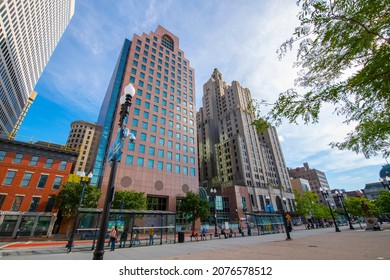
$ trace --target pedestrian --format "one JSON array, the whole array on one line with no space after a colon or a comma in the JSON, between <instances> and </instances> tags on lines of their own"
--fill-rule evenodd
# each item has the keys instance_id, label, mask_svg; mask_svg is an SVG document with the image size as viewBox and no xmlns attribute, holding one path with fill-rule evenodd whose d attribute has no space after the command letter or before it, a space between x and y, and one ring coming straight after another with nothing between
<instances>
[{"instance_id":1,"label":"pedestrian","mask_svg":"<svg viewBox=\"0 0 390 280\"><path fill-rule=\"evenodd\" d=\"M206 228L203 228L201 234L201 240L207 240L206 235L207 231Z\"/></svg>"},{"instance_id":2,"label":"pedestrian","mask_svg":"<svg viewBox=\"0 0 390 280\"><path fill-rule=\"evenodd\" d=\"M149 245L154 245L154 236L155 232L153 227L155 226L153 224L152 226L149 230Z\"/></svg>"},{"instance_id":3,"label":"pedestrian","mask_svg":"<svg viewBox=\"0 0 390 280\"><path fill-rule=\"evenodd\" d=\"M134 229L133 244L138 244L139 246L140 242L139 237L140 232L137 225L136 226L135 224Z\"/></svg>"},{"instance_id":4,"label":"pedestrian","mask_svg":"<svg viewBox=\"0 0 390 280\"><path fill-rule=\"evenodd\" d=\"M109 251L114 251L115 249L115 245L118 234L118 230L116 225L115 228L111 231L110 236L111 250Z\"/></svg>"},{"instance_id":5,"label":"pedestrian","mask_svg":"<svg viewBox=\"0 0 390 280\"><path fill-rule=\"evenodd\" d=\"M240 224L238 228L240 234L243 236L244 236L244 232Z\"/></svg>"},{"instance_id":6,"label":"pedestrian","mask_svg":"<svg viewBox=\"0 0 390 280\"><path fill-rule=\"evenodd\" d=\"M120 237L120 243L119 247L122 248L126 247L125 246L125 244L127 240L128 235L127 230L126 228L122 233Z\"/></svg>"}]
</instances>

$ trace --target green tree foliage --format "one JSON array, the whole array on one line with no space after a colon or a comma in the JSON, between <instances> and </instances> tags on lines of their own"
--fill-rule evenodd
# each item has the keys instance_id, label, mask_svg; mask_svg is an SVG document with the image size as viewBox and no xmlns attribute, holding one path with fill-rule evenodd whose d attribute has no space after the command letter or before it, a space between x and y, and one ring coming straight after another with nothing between
<instances>
[{"instance_id":1,"label":"green tree foliage","mask_svg":"<svg viewBox=\"0 0 390 280\"><path fill-rule=\"evenodd\" d=\"M255 100L251 100L248 104L246 110L245 108L245 112L253 117L253 122L251 123L255 128L258 133L262 133L263 132L270 127L270 123L268 121L266 116L263 116L262 117L260 107L261 109L261 105L266 104L265 102L267 101L263 100L259 102Z\"/></svg>"},{"instance_id":2,"label":"green tree foliage","mask_svg":"<svg viewBox=\"0 0 390 280\"><path fill-rule=\"evenodd\" d=\"M67 182L60 191L58 195L57 194L56 204L63 216L70 218L76 215L81 195L82 195L83 183ZM101 194L100 190L95 187L96 186L85 185L83 199L81 204L81 208L96 208Z\"/></svg>"},{"instance_id":3,"label":"green tree foliage","mask_svg":"<svg viewBox=\"0 0 390 280\"><path fill-rule=\"evenodd\" d=\"M319 219L331 219L332 217L329 207L327 205L319 204L315 204L315 206L313 212L313 217ZM334 215L336 216L335 212Z\"/></svg>"},{"instance_id":4,"label":"green tree foliage","mask_svg":"<svg viewBox=\"0 0 390 280\"><path fill-rule=\"evenodd\" d=\"M112 208L115 209L121 209L119 208L130 210L142 210L146 209L147 204L146 201L145 193L143 192L129 191L116 191L115 194L112 204Z\"/></svg>"},{"instance_id":5,"label":"green tree foliage","mask_svg":"<svg viewBox=\"0 0 390 280\"><path fill-rule=\"evenodd\" d=\"M377 208L375 206L374 202L364 197L352 197L350 198L346 198L344 202L348 213L353 216L356 217L370 217L377 216L378 214ZM364 209L365 208L361 206L364 205L362 204L367 205L368 209L366 212Z\"/></svg>"},{"instance_id":6,"label":"green tree foliage","mask_svg":"<svg viewBox=\"0 0 390 280\"><path fill-rule=\"evenodd\" d=\"M297 0L301 10L298 15L300 23L291 38L282 44L278 51L280 59L291 49L293 45L298 44L297 58L295 64L300 70L298 77L295 82L296 86L303 88L308 91L303 95L298 94L294 88L280 94L268 117L270 121L280 124L284 118L293 123L297 123L298 119L302 118L305 124L318 122L320 110L324 102L334 105L336 114L341 115L345 118L345 123L354 125L354 130L347 134L343 142L331 143L331 147L336 147L343 150L347 149L363 154L368 158L381 152L385 157L389 156L390 116L389 112L390 106L390 22L389 18L390 10L389 1L379 0Z\"/></svg>"},{"instance_id":7,"label":"green tree foliage","mask_svg":"<svg viewBox=\"0 0 390 280\"><path fill-rule=\"evenodd\" d=\"M380 214L381 213L390 213L390 192L388 191L381 191L379 196L376 198L375 203L376 206Z\"/></svg>"},{"instance_id":8,"label":"green tree foliage","mask_svg":"<svg viewBox=\"0 0 390 280\"><path fill-rule=\"evenodd\" d=\"M303 217L307 217L316 213L320 214L318 209L317 211L318 205L318 196L314 193L310 191L306 191L303 196L296 190L294 190L296 205L297 212L301 214Z\"/></svg>"},{"instance_id":9,"label":"green tree foliage","mask_svg":"<svg viewBox=\"0 0 390 280\"><path fill-rule=\"evenodd\" d=\"M210 213L210 206L208 202L204 200L199 196L191 191L186 193L186 197L182 200L182 209L183 213L191 215L192 225L193 228L195 228L195 221L200 218L201 219L206 219L209 217Z\"/></svg>"}]
</instances>

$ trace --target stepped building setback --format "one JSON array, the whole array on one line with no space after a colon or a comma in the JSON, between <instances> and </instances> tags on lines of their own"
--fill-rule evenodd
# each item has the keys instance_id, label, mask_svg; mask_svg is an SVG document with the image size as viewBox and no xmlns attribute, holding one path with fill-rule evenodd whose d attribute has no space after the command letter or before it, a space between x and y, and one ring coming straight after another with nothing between
<instances>
[{"instance_id":1,"label":"stepped building setback","mask_svg":"<svg viewBox=\"0 0 390 280\"><path fill-rule=\"evenodd\" d=\"M208 191L212 188L217 188L219 195L227 197L229 201L230 220L244 217L243 212L266 212L281 211L282 198L286 199L287 211L291 211L294 206L292 189L276 129L272 127L259 134L252 124L254 119L247 109L252 99L249 89L243 87L235 80L230 86L224 82L218 69L214 69L210 79L203 85L203 105L197 113L197 125L199 160L199 174L201 186Z\"/></svg>"},{"instance_id":2,"label":"stepped building setback","mask_svg":"<svg viewBox=\"0 0 390 280\"><path fill-rule=\"evenodd\" d=\"M125 40L116 66L99 114L98 123L103 129L93 172L94 176L90 183L101 187L102 193L106 193L110 170L106 156L110 146L114 142L118 129L120 105L119 98L123 94L123 90L129 83L133 84L136 92L132 100L127 126L136 137L134 144L127 138L124 143L121 161L118 165L115 180L115 191L122 190L144 192L147 199L148 210L159 210L176 211L181 199L189 191L198 192L198 179L195 113L195 73L179 44L179 38L161 26L158 26L155 32L145 33L133 36L132 40Z\"/></svg>"}]
</instances>

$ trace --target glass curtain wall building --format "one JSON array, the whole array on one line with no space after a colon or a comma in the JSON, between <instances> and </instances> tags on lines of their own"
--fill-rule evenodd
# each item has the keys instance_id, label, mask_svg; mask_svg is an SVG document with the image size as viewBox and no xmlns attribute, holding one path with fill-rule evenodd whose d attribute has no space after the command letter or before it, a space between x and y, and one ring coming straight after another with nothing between
<instances>
[{"instance_id":1,"label":"glass curtain wall building","mask_svg":"<svg viewBox=\"0 0 390 280\"><path fill-rule=\"evenodd\" d=\"M197 149L195 131L196 127L195 120L196 116L195 105L195 76L194 69L190 67L190 62L179 47L179 38L161 26L157 26L156 32L144 33L140 36L135 34L130 42L126 38L100 111L98 122L103 128L102 136L93 172L94 176L91 183L101 187L103 194L108 186L110 168L107 164L106 156L110 146L114 142L118 127L119 112L120 108L119 99L123 92L124 87L130 83L134 85L136 92L132 100L127 126L136 137L135 143L129 143L129 139L125 140L121 162L118 165L115 181L116 190L131 190L144 192L147 197L148 206L149 210L176 210L176 200L183 198L188 191L198 192Z\"/></svg>"},{"instance_id":2,"label":"glass curtain wall building","mask_svg":"<svg viewBox=\"0 0 390 280\"><path fill-rule=\"evenodd\" d=\"M74 13L75 4L75 0L46 0L32 1L15 0L11 1L0 1L0 105L0 133L3 137L14 138L28 110L36 95L33 90L48 61L72 17Z\"/></svg>"}]
</instances>

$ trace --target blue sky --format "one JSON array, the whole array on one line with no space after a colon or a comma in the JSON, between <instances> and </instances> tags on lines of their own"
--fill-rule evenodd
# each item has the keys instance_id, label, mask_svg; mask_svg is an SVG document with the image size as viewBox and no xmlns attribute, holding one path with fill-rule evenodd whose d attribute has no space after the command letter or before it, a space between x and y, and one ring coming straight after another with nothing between
<instances>
[{"instance_id":1,"label":"blue sky","mask_svg":"<svg viewBox=\"0 0 390 280\"><path fill-rule=\"evenodd\" d=\"M148 33L155 30L158 23L179 37L181 48L195 70L197 109L201 106L203 84L209 79L214 68L218 68L228 85L235 79L243 86L249 88L254 99L264 99L270 102L275 101L279 93L294 86L297 69L291 68L296 54L292 52L279 62L275 50L292 34L297 23L296 15L298 10L293 0L145 0L141 1L135 0L76 0L75 14L72 19L35 88L38 94L16 138L21 141L47 141L65 145L72 121L81 120L96 122L100 107L125 37L131 39L134 34ZM347 190L363 189L366 183L378 181L380 168L387 162L380 157L367 160L362 155L330 148L329 143L333 141L341 141L352 128L342 124L342 119L332 114L332 106L324 106L319 123L310 126L285 124L277 128L281 142L287 166L294 168L308 162L311 167L325 172L331 188L343 188Z\"/></svg>"}]
</instances>

